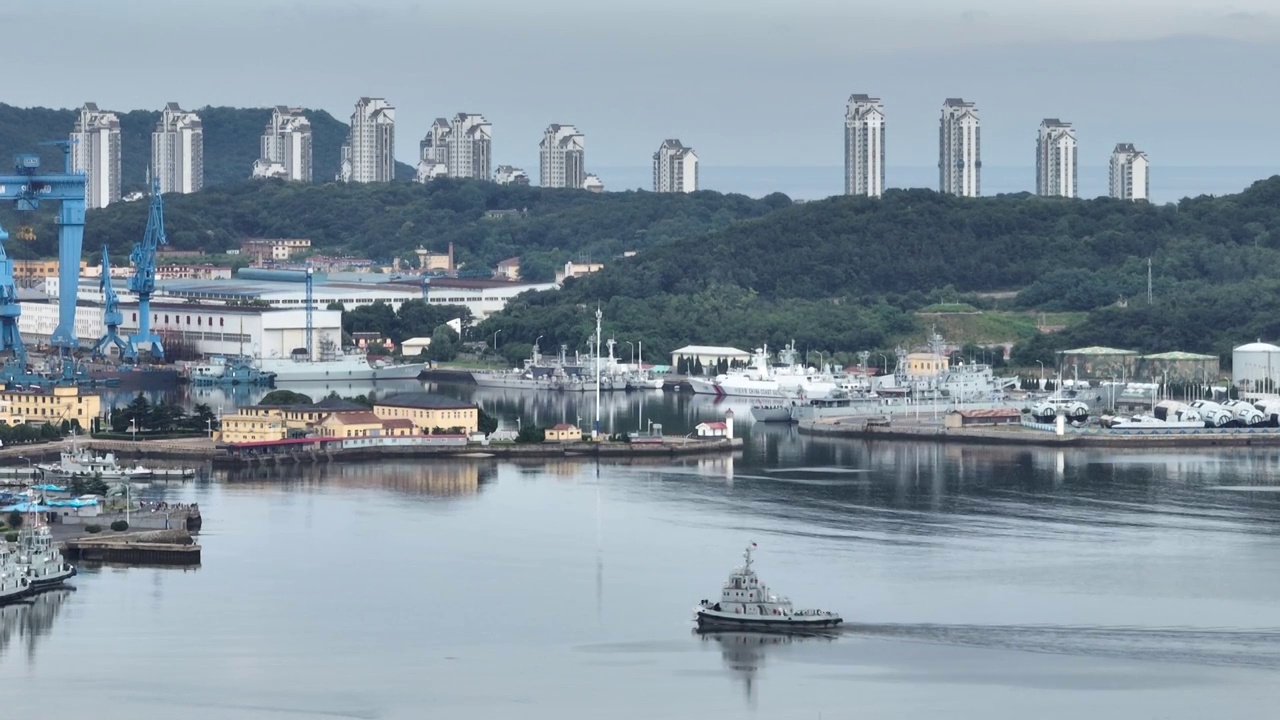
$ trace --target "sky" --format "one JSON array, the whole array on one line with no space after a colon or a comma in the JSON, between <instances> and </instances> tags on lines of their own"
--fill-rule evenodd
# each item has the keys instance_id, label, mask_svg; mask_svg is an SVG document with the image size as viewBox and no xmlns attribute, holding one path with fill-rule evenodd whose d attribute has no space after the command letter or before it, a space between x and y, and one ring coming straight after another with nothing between
<instances>
[{"instance_id":1,"label":"sky","mask_svg":"<svg viewBox=\"0 0 1280 720\"><path fill-rule=\"evenodd\" d=\"M869 93L885 102L888 166L933 166L937 158L937 123L942 99L959 96L977 103L982 117L984 166L1030 166L1039 120L1055 116L1076 125L1081 166L1105 165L1116 142L1133 142L1159 166L1276 166L1280 161L1280 91L1280 3L1270 0L1201 1L1167 0L1061 0L1052 4L1019 0L647 0L643 2L612 0L215 0L67 0L39 3L0 2L0 28L25 68L0 82L0 101L19 106L76 107L88 100L113 110L159 109L162 104L319 107L346 121L358 96L385 96L397 109L397 157L411 164L430 120L464 111L483 113L494 127L494 163L521 165L536 175L538 141L548 123L575 124L586 135L588 167L646 166L662 138L675 137L696 148L703 166L840 166L844 104L851 93ZM22 36L57 40L56 49L16 45Z\"/></svg>"}]
</instances>

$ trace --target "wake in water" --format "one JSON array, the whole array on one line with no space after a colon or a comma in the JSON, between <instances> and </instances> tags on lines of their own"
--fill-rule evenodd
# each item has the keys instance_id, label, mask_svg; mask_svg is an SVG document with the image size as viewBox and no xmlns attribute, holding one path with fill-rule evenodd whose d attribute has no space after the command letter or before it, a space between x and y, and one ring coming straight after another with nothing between
<instances>
[{"instance_id":1,"label":"wake in water","mask_svg":"<svg viewBox=\"0 0 1280 720\"><path fill-rule=\"evenodd\" d=\"M1280 670L1280 628L1247 629L1110 627L1102 626L1038 626L942 625L920 624L853 624L842 626L843 635L890 638L898 640L1058 654L1095 656L1122 659Z\"/></svg>"}]
</instances>

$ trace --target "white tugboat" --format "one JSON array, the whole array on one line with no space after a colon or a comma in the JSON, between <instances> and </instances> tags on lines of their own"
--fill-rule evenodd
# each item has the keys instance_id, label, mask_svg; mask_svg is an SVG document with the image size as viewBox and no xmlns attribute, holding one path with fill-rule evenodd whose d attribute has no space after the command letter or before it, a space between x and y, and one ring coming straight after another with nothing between
<instances>
[{"instance_id":1,"label":"white tugboat","mask_svg":"<svg viewBox=\"0 0 1280 720\"><path fill-rule=\"evenodd\" d=\"M0 538L0 606L24 598L32 591L24 568L19 565L16 557L11 551L8 543Z\"/></svg>"},{"instance_id":2,"label":"white tugboat","mask_svg":"<svg viewBox=\"0 0 1280 720\"><path fill-rule=\"evenodd\" d=\"M734 570L723 587L721 601L714 603L704 599L695 609L695 619L700 629L741 629L770 632L793 632L835 627L842 623L842 619L837 613L815 609L795 610L788 598L775 595L759 579L752 568L752 552L756 545L753 541L744 552L745 564Z\"/></svg>"},{"instance_id":3,"label":"white tugboat","mask_svg":"<svg viewBox=\"0 0 1280 720\"><path fill-rule=\"evenodd\" d=\"M65 560L62 554L54 545L50 528L46 523L36 520L26 522L19 535L17 557L17 564L25 570L31 590L36 591L57 586L78 574L76 568Z\"/></svg>"}]
</instances>

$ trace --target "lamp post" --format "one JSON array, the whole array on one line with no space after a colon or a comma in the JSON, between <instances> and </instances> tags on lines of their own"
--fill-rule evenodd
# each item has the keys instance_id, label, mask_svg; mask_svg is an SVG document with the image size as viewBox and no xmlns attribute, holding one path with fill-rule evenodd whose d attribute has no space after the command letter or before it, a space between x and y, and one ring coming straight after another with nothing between
<instances>
[{"instance_id":1,"label":"lamp post","mask_svg":"<svg viewBox=\"0 0 1280 720\"><path fill-rule=\"evenodd\" d=\"M494 332L493 337L493 350L496 355L498 349L497 340L498 335L501 331L501 328Z\"/></svg>"},{"instance_id":2,"label":"lamp post","mask_svg":"<svg viewBox=\"0 0 1280 720\"><path fill-rule=\"evenodd\" d=\"M132 435L132 441L136 444L137 425L136 418L130 419L130 424L129 429Z\"/></svg>"},{"instance_id":3,"label":"lamp post","mask_svg":"<svg viewBox=\"0 0 1280 720\"><path fill-rule=\"evenodd\" d=\"M635 363L635 345L633 341L624 341L630 346L631 352L631 364L634 365Z\"/></svg>"},{"instance_id":4,"label":"lamp post","mask_svg":"<svg viewBox=\"0 0 1280 720\"><path fill-rule=\"evenodd\" d=\"M540 341L544 335L539 335L535 340L535 345L534 349L536 354L539 350L540 346Z\"/></svg>"},{"instance_id":5,"label":"lamp post","mask_svg":"<svg viewBox=\"0 0 1280 720\"><path fill-rule=\"evenodd\" d=\"M1044 365L1043 361L1036 360L1040 368L1040 372L1039 385L1038 389L1043 391L1044 387Z\"/></svg>"},{"instance_id":6,"label":"lamp post","mask_svg":"<svg viewBox=\"0 0 1280 720\"><path fill-rule=\"evenodd\" d=\"M206 422L207 422L208 431L210 439L212 440L213 429L212 428L212 418L207 418Z\"/></svg>"}]
</instances>

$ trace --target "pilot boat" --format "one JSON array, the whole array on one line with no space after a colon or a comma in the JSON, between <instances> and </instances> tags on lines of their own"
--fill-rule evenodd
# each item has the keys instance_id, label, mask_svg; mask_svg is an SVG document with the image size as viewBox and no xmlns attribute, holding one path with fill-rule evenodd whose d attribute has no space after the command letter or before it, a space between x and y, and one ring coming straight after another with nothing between
<instances>
[{"instance_id":1,"label":"pilot boat","mask_svg":"<svg viewBox=\"0 0 1280 720\"><path fill-rule=\"evenodd\" d=\"M734 570L723 587L721 601L713 603L704 599L695 608L695 619L700 629L742 629L770 632L793 632L835 627L842 623L842 618L834 612L815 609L795 610L788 598L774 595L752 570L752 552L757 547L753 541L744 552L745 564Z\"/></svg>"},{"instance_id":2,"label":"pilot boat","mask_svg":"<svg viewBox=\"0 0 1280 720\"><path fill-rule=\"evenodd\" d=\"M36 520L25 523L19 535L17 564L25 569L31 589L35 591L56 586L73 577L77 574L76 568L65 560L61 552L54 546L49 526Z\"/></svg>"}]
</instances>

